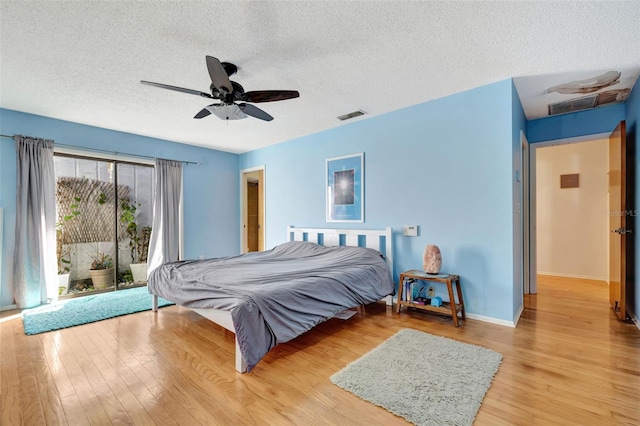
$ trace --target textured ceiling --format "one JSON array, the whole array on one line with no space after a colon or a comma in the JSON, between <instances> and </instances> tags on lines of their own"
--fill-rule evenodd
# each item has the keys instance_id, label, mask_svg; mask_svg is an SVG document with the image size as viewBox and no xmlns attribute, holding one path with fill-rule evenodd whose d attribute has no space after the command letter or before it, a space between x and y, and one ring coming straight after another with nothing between
<instances>
[{"instance_id":1,"label":"textured ceiling","mask_svg":"<svg viewBox=\"0 0 640 426\"><path fill-rule=\"evenodd\" d=\"M515 81L529 119L544 114L548 97L543 95L548 87L590 77L611 70L624 71L624 79L636 81L640 63L640 2L241 2L162 2L156 1L134 2L8 2L0 2L0 107L226 151L241 153L512 77ZM236 64L240 71L232 78L247 90L280 89L298 90L301 98L258 105L275 118L271 123L251 118L226 122L212 116L196 121L192 117L209 102L204 98L143 85L138 81L148 80L207 92L210 82L205 63L205 54ZM368 114L343 123L335 117L358 110Z\"/></svg>"}]
</instances>

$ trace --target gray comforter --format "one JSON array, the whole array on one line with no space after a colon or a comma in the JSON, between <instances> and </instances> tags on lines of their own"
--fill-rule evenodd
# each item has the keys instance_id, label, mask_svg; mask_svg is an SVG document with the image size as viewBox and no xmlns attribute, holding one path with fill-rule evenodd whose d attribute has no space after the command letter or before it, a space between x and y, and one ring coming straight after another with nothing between
<instances>
[{"instance_id":1,"label":"gray comforter","mask_svg":"<svg viewBox=\"0 0 640 426\"><path fill-rule=\"evenodd\" d=\"M389 268L379 252L371 249L344 246L336 247L326 247L311 243L298 241L285 243L270 250L217 259L179 261L165 264L153 270L148 279L149 292L186 307L230 310L240 349L250 371L266 353L277 344L289 341L345 309L376 301L394 292L394 286Z\"/></svg>"}]
</instances>

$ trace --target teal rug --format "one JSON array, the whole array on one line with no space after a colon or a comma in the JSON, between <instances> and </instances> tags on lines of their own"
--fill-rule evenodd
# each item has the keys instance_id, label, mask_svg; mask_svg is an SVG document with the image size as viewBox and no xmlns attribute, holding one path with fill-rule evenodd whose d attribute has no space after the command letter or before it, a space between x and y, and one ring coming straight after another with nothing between
<instances>
[{"instance_id":1,"label":"teal rug","mask_svg":"<svg viewBox=\"0 0 640 426\"><path fill-rule=\"evenodd\" d=\"M152 296L148 291L147 287L140 287L131 289L121 290L73 299L65 303L58 303L25 310L22 312L25 334L31 335L93 322L152 309ZM159 297L158 302L159 307L174 304Z\"/></svg>"}]
</instances>

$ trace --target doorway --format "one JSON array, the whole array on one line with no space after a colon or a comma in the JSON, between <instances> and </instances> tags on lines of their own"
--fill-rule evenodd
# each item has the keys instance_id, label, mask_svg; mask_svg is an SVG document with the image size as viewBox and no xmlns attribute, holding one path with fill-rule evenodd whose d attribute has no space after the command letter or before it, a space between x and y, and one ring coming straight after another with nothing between
<instances>
[{"instance_id":1,"label":"doorway","mask_svg":"<svg viewBox=\"0 0 640 426\"><path fill-rule=\"evenodd\" d=\"M530 255L529 270L529 294L525 291L525 308L535 309L539 308L537 296L539 291L556 291L563 288L571 292L577 291L605 297L602 301L606 308L606 294L608 286L609 248L608 238L609 226L607 214L608 202L608 133L529 144L529 250ZM554 293L555 305L560 306L559 293Z\"/></svg>"},{"instance_id":2,"label":"doorway","mask_svg":"<svg viewBox=\"0 0 640 426\"><path fill-rule=\"evenodd\" d=\"M257 251L263 251L265 248L265 237L266 233L265 222L265 166L259 166L254 168L242 170L240 174L241 200L241 247L242 253Z\"/></svg>"}]
</instances>

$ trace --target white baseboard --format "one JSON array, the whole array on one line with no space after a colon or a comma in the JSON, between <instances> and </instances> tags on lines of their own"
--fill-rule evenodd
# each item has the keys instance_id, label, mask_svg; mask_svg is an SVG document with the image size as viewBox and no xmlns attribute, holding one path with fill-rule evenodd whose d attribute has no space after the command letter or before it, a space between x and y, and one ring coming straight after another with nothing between
<instances>
[{"instance_id":1,"label":"white baseboard","mask_svg":"<svg viewBox=\"0 0 640 426\"><path fill-rule=\"evenodd\" d=\"M491 317L483 316L484 315L470 314L465 311L466 318L500 325L515 328L517 321L511 321L503 320ZM392 298L393 305L392 309L396 309L395 308L397 301L395 294ZM521 308L517 316L518 320L524 308L524 306L521 306Z\"/></svg>"},{"instance_id":2,"label":"white baseboard","mask_svg":"<svg viewBox=\"0 0 640 426\"><path fill-rule=\"evenodd\" d=\"M599 277L583 275L572 274L568 274L556 272L544 272L540 271L536 273L539 275L554 276L570 278L581 279L594 280L608 282L608 278L604 277Z\"/></svg>"},{"instance_id":3,"label":"white baseboard","mask_svg":"<svg viewBox=\"0 0 640 426\"><path fill-rule=\"evenodd\" d=\"M13 304L12 305L0 306L0 311L4 311L17 309L17 305Z\"/></svg>"},{"instance_id":4,"label":"white baseboard","mask_svg":"<svg viewBox=\"0 0 640 426\"><path fill-rule=\"evenodd\" d=\"M466 313L467 318L486 322L490 323L509 327L514 328L516 327L516 322L494 318L476 314L472 314Z\"/></svg>"}]
</instances>

